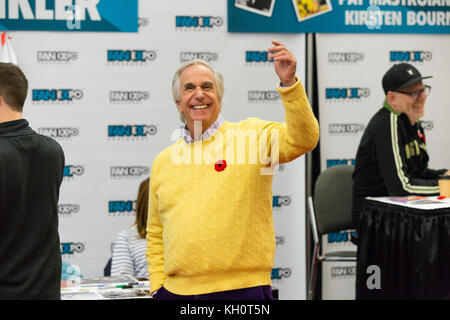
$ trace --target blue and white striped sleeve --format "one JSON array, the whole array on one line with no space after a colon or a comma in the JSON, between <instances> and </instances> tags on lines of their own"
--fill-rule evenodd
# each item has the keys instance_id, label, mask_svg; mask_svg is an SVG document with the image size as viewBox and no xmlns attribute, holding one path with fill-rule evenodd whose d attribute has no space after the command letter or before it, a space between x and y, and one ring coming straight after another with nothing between
<instances>
[{"instance_id":1,"label":"blue and white striped sleeve","mask_svg":"<svg viewBox=\"0 0 450 320\"><path fill-rule=\"evenodd\" d=\"M117 237L113 252L111 268L111 276L123 275L127 274L132 276L134 273L134 263L131 252L130 247L130 235L126 230L119 233Z\"/></svg>"}]
</instances>

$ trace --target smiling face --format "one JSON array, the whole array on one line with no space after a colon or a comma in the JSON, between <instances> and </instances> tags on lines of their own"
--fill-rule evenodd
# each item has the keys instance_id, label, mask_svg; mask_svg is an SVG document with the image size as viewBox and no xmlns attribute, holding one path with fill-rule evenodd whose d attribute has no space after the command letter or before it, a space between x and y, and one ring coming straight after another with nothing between
<instances>
[{"instance_id":1,"label":"smiling face","mask_svg":"<svg viewBox=\"0 0 450 320\"><path fill-rule=\"evenodd\" d=\"M180 75L180 100L176 102L179 110L183 115L188 129L192 136L194 137L194 123L197 121L201 121L202 127L202 132L209 128L214 121L218 118L220 111L221 105L217 91L217 86L213 72L206 66L199 64L195 64L186 68Z\"/></svg>"},{"instance_id":2,"label":"smiling face","mask_svg":"<svg viewBox=\"0 0 450 320\"><path fill-rule=\"evenodd\" d=\"M400 92L392 92L392 102L390 103L394 110L400 113L405 113L408 117L412 125L424 116L424 107L427 96L423 92L415 99L408 95ZM414 92L422 89L426 86L420 81L410 86L400 90L406 92Z\"/></svg>"}]
</instances>

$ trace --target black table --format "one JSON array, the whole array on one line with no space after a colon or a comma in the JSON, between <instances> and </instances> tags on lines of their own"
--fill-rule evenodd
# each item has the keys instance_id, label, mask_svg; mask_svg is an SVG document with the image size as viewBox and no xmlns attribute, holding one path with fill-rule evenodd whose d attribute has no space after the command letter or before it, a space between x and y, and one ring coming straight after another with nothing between
<instances>
[{"instance_id":1,"label":"black table","mask_svg":"<svg viewBox=\"0 0 450 320\"><path fill-rule=\"evenodd\" d=\"M381 202L372 198L365 200L361 220L357 258L356 299L382 299L386 300L395 299L417 299L421 300L430 299L450 299L450 207L437 209L424 209L425 205L417 205L413 208L396 204ZM379 280L380 288L375 288L377 272L375 267L379 267Z\"/></svg>"}]
</instances>

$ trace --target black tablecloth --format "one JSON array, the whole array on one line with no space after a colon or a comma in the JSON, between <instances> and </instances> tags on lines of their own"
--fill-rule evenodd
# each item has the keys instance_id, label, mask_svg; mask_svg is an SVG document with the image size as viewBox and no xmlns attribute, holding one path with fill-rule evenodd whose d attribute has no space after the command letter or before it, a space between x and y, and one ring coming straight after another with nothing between
<instances>
[{"instance_id":1,"label":"black tablecloth","mask_svg":"<svg viewBox=\"0 0 450 320\"><path fill-rule=\"evenodd\" d=\"M423 210L369 200L365 200L359 234L357 260L356 299L450 299L450 208L430 210ZM381 278L381 289L369 289L366 282L375 271L366 272L371 264L379 267Z\"/></svg>"}]
</instances>

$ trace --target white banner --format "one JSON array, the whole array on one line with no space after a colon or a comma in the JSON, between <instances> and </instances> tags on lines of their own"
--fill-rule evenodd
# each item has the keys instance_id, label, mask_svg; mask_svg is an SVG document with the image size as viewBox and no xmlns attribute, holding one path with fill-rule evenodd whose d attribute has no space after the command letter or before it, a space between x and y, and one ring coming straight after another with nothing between
<instances>
[{"instance_id":1,"label":"white banner","mask_svg":"<svg viewBox=\"0 0 450 320\"><path fill-rule=\"evenodd\" d=\"M118 233L133 224L135 213L134 204L140 182L148 177L153 159L163 149L172 143L170 134L181 125L171 92L171 82L174 71L184 62L196 58L204 58L224 74L225 88L223 113L226 120L236 121L251 117L284 122L284 112L276 87L278 79L265 54L273 38L283 42L298 58L298 74L304 82L305 58L304 35L288 34L233 34L227 32L226 2L200 0L193 3L180 0L173 1L139 1L139 33L12 32L13 42L20 66L28 77L30 85L28 98L24 110L24 115L35 130L55 138L63 147L66 157L66 169L60 197L60 233L63 259L79 267L84 277L101 276L112 251L112 247ZM285 165L274 179L273 190L273 212L276 230L277 249L272 275L274 287L278 288L280 299L306 299L305 228L305 177L304 156L292 163Z\"/></svg>"},{"instance_id":2,"label":"white banner","mask_svg":"<svg viewBox=\"0 0 450 320\"><path fill-rule=\"evenodd\" d=\"M428 98L425 107L425 116L422 120L426 132L428 152L430 156L429 166L435 169L448 168L450 164L450 129L449 122L450 116L448 88L448 72L450 65L448 54L450 47L450 35L378 35L356 34L349 35L327 34L318 34L317 39L317 53L318 75L321 166L322 170L337 164L354 164L357 148L363 132L370 119L382 106L384 95L381 83L384 74L394 63L407 62L415 65L424 76L433 75L432 79L423 80L425 83L432 86L431 94ZM354 299L355 264L329 264L323 271L323 289L322 294L324 299ZM329 252L345 249L357 249L350 241L349 231L325 236L323 249ZM336 291L336 285L341 288Z\"/></svg>"}]
</instances>

